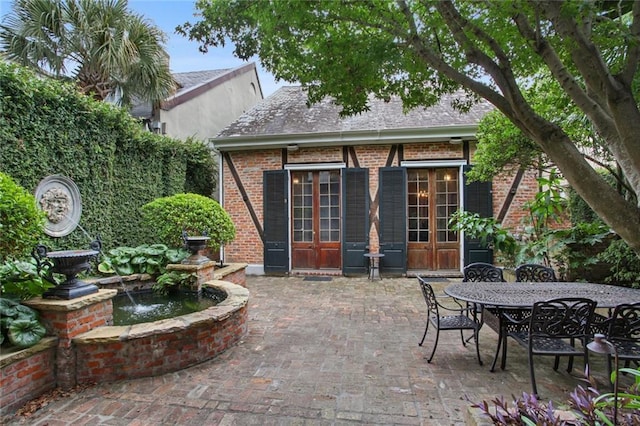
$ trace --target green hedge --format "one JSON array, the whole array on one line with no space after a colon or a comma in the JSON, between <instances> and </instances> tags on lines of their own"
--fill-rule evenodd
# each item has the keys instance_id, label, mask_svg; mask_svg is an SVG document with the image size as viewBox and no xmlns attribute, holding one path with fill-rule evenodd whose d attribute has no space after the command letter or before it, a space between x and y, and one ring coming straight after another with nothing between
<instances>
[{"instance_id":1,"label":"green hedge","mask_svg":"<svg viewBox=\"0 0 640 426\"><path fill-rule=\"evenodd\" d=\"M142 229L140 207L154 199L184 192L192 192L211 197L215 183L216 167L211 153L202 142L195 140L182 141L149 133L124 109L94 100L77 92L75 86L35 75L30 70L0 61L0 170L13 178L17 183L33 193L41 180L49 175L60 174L73 179L80 191L83 205L80 226L69 235L61 238L47 238L41 242L54 249L84 248L97 234L101 236L105 248L153 243Z\"/></svg>"}]
</instances>

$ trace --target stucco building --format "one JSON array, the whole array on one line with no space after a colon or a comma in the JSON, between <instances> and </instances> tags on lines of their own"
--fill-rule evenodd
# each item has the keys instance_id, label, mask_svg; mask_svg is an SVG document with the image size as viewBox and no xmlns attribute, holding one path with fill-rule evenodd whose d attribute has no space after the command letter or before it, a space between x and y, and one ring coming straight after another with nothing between
<instances>
[{"instance_id":1,"label":"stucco building","mask_svg":"<svg viewBox=\"0 0 640 426\"><path fill-rule=\"evenodd\" d=\"M154 107L149 103L142 103L134 106L131 111L133 116L141 119L149 130L178 139L194 138L205 141L215 136L221 130L264 98L259 81L255 62L236 68L186 72L173 74L178 86L176 93L162 102L159 106Z\"/></svg>"}]
</instances>

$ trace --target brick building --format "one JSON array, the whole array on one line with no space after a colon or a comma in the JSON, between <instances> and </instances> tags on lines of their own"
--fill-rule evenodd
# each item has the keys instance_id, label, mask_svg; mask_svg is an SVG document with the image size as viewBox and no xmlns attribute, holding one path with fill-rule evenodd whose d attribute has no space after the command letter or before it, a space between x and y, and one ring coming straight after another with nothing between
<instances>
[{"instance_id":1,"label":"brick building","mask_svg":"<svg viewBox=\"0 0 640 426\"><path fill-rule=\"evenodd\" d=\"M477 123L493 107L486 103L477 104L467 113L462 114L451 107L454 96L445 97L436 106L403 112L400 99L392 99L388 102L371 99L370 111L350 117L339 117L340 107L328 99L308 107L306 94L301 87L284 87L240 117L211 141L220 155L220 201L236 225L237 239L224 247L224 261L249 263L247 274L366 274L368 262L364 255L369 252L385 254L380 263L380 274L397 275L418 273L458 277L464 265L477 261L492 261L493 252L447 228L450 215L459 209L496 217L506 226L517 227L522 216L522 203L530 199L538 189L533 174L512 173L492 182L466 183L464 171L473 164Z\"/></svg>"}]
</instances>

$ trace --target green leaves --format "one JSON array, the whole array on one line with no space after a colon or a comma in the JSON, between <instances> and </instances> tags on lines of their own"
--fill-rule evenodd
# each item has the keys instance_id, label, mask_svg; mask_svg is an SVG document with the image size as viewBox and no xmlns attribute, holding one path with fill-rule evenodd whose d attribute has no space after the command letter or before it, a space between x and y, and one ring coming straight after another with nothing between
<instances>
[{"instance_id":1,"label":"green leaves","mask_svg":"<svg viewBox=\"0 0 640 426\"><path fill-rule=\"evenodd\" d=\"M0 262L10 258L17 258L27 255L32 249L44 233L45 216L43 212L36 207L35 197L18 184L7 174L0 172Z\"/></svg>"},{"instance_id":2,"label":"green leaves","mask_svg":"<svg viewBox=\"0 0 640 426\"><path fill-rule=\"evenodd\" d=\"M102 260L98 266L98 270L101 274L110 275L116 274L121 276L139 273L144 273L152 275L156 275L164 273L167 263L178 263L190 254L184 249L169 249L165 244L154 244L152 245L144 244L134 248L132 247L119 247L109 250L107 255L102 255Z\"/></svg>"},{"instance_id":3,"label":"green leaves","mask_svg":"<svg viewBox=\"0 0 640 426\"><path fill-rule=\"evenodd\" d=\"M480 239L482 245L486 247L491 247L500 252L507 257L514 257L517 246L517 241L510 231L505 229L493 218L482 218L476 213L472 213L459 210L452 215L449 224L450 228L459 231L464 231L466 236L472 238Z\"/></svg>"},{"instance_id":4,"label":"green leaves","mask_svg":"<svg viewBox=\"0 0 640 426\"><path fill-rule=\"evenodd\" d=\"M0 170L28 192L32 192L44 176L61 173L73 179L81 191L83 207L80 225L93 237L100 233L104 247L131 246L153 242L141 225L140 207L153 199L186 191L208 195L212 194L216 174L216 162L204 143L195 139L186 142L141 131L139 123L131 117L127 110L93 100L78 93L75 86L36 76L31 70L0 60ZM50 239L41 231L34 237L10 236L15 232L26 234L25 228L21 225L0 229L0 258L27 256L36 242L58 249L85 248L89 240L86 234L79 229L62 238ZM6 211L10 220L28 220L32 216L21 210L25 205L39 213L32 195L29 203L22 203L20 197L3 197L4 187L0 191L0 212ZM20 208L15 208L9 201L20 200ZM0 224L4 224L3 213L0 213Z\"/></svg>"},{"instance_id":5,"label":"green leaves","mask_svg":"<svg viewBox=\"0 0 640 426\"><path fill-rule=\"evenodd\" d=\"M181 238L182 232L185 229L190 236L199 235L206 231L210 239L209 244L213 249L217 249L223 244L233 241L235 237L235 227L228 214L217 201L201 195L190 193L186 194L178 194L168 197L159 198L143 206L141 210L144 224L149 233L155 241L160 241L172 247L179 247L183 245Z\"/></svg>"},{"instance_id":6,"label":"green leaves","mask_svg":"<svg viewBox=\"0 0 640 426\"><path fill-rule=\"evenodd\" d=\"M44 74L75 81L83 92L101 100L119 92L125 105L135 97L151 102L164 99L175 91L175 83L171 75L164 45L166 38L163 32L141 16L128 11L126 0L98 1L68 0L39 0L35 1L17 1L0 29L0 42L7 56L16 62L35 69Z\"/></svg>"},{"instance_id":7,"label":"green leaves","mask_svg":"<svg viewBox=\"0 0 640 426\"><path fill-rule=\"evenodd\" d=\"M2 294L9 294L24 300L42 295L46 289L52 287L52 284L42 279L38 274L35 263L20 261L7 261L0 265L0 285L2 290Z\"/></svg>"},{"instance_id":8,"label":"green leaves","mask_svg":"<svg viewBox=\"0 0 640 426\"><path fill-rule=\"evenodd\" d=\"M0 298L0 343L7 339L15 346L19 348L24 348L32 346L40 341L46 335L46 329L39 323L37 311L8 298Z\"/></svg>"}]
</instances>

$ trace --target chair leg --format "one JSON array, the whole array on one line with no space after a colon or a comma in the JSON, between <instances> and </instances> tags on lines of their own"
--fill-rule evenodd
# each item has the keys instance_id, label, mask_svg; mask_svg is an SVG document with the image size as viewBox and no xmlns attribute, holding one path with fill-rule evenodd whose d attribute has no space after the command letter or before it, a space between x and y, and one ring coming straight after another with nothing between
<instances>
[{"instance_id":1,"label":"chair leg","mask_svg":"<svg viewBox=\"0 0 640 426\"><path fill-rule=\"evenodd\" d=\"M476 351L479 364L481 367L483 364L483 363L481 359L479 348L479 330L477 327L474 332L475 337Z\"/></svg>"},{"instance_id":2,"label":"chair leg","mask_svg":"<svg viewBox=\"0 0 640 426\"><path fill-rule=\"evenodd\" d=\"M533 359L533 355L530 351L529 354L529 362L530 376L532 387L533 393L536 397L538 396L537 387L535 379L534 366Z\"/></svg>"},{"instance_id":3,"label":"chair leg","mask_svg":"<svg viewBox=\"0 0 640 426\"><path fill-rule=\"evenodd\" d=\"M501 341L503 340L502 336L503 332L500 328L498 339L498 344L497 346L495 355L494 360L490 369L491 373L495 371L495 367L499 356L501 347L503 342Z\"/></svg>"},{"instance_id":4,"label":"chair leg","mask_svg":"<svg viewBox=\"0 0 640 426\"><path fill-rule=\"evenodd\" d=\"M427 334L430 323L428 319L425 328L425 330L422 338L420 342L419 341L419 346L422 346Z\"/></svg>"},{"instance_id":5,"label":"chair leg","mask_svg":"<svg viewBox=\"0 0 640 426\"><path fill-rule=\"evenodd\" d=\"M503 338L502 358L501 363L501 369L505 371L506 366L507 354L508 345L507 347L507 339L508 337L506 333L504 333Z\"/></svg>"},{"instance_id":6,"label":"chair leg","mask_svg":"<svg viewBox=\"0 0 640 426\"><path fill-rule=\"evenodd\" d=\"M570 355L567 368L567 372L570 373L572 372L573 366L574 357Z\"/></svg>"},{"instance_id":7,"label":"chair leg","mask_svg":"<svg viewBox=\"0 0 640 426\"><path fill-rule=\"evenodd\" d=\"M467 347L466 346L466 342L464 338L463 331L464 330L460 330L460 333L463 346ZM467 342L469 340L471 340L471 338L474 338L473 334L468 340L467 338Z\"/></svg>"},{"instance_id":8,"label":"chair leg","mask_svg":"<svg viewBox=\"0 0 640 426\"><path fill-rule=\"evenodd\" d=\"M429 363L431 362L433 358L437 347L439 336L439 332L440 332L439 328L436 327L436 335L434 344L433 349L430 356L427 361Z\"/></svg>"}]
</instances>

